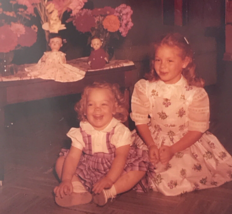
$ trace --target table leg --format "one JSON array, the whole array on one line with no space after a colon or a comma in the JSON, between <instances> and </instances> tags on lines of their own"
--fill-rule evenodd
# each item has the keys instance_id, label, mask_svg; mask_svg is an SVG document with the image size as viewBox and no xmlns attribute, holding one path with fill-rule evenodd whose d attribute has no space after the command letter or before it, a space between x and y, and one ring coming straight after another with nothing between
<instances>
[{"instance_id":1,"label":"table leg","mask_svg":"<svg viewBox=\"0 0 232 214\"><path fill-rule=\"evenodd\" d=\"M5 113L4 108L5 110L6 96L6 90L3 88L1 88L0 93L0 186L2 186L2 184L4 177L4 161L5 151L4 153L5 147L5 132L4 128L5 118Z\"/></svg>"},{"instance_id":2,"label":"table leg","mask_svg":"<svg viewBox=\"0 0 232 214\"><path fill-rule=\"evenodd\" d=\"M4 177L4 148L5 140L4 123L4 116L5 118L4 111L4 107L2 107L4 106L0 107L0 186L2 186L2 184Z\"/></svg>"}]
</instances>

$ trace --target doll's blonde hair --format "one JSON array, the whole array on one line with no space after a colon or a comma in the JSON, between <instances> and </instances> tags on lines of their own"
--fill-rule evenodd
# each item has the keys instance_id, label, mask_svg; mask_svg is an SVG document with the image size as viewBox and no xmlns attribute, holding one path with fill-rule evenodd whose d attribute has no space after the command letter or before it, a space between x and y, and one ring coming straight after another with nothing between
<instances>
[{"instance_id":1,"label":"doll's blonde hair","mask_svg":"<svg viewBox=\"0 0 232 214\"><path fill-rule=\"evenodd\" d=\"M185 37L178 33L169 33L160 40L159 42L155 43L154 48L154 53L153 60L151 60L150 68L150 72L144 76L151 81L155 81L160 79L154 68L154 63L155 53L158 48L163 45L167 45L171 47L177 47L182 51L181 56L184 60L187 56L189 60L189 61L188 65L183 69L182 74L186 79L189 85L194 86L203 87L204 85L204 81L202 78L198 77L195 70L196 66L193 57L193 52L191 47L188 41Z\"/></svg>"},{"instance_id":2,"label":"doll's blonde hair","mask_svg":"<svg viewBox=\"0 0 232 214\"><path fill-rule=\"evenodd\" d=\"M105 89L110 91L112 95L112 102L116 103L115 106L115 112L117 112L113 115L114 117L122 122L124 122L127 120L128 116L128 111L125 102L124 97L119 88L119 85L117 84L112 84L105 82L95 82L90 85L86 86L82 94L81 99L75 106L75 110L78 114L78 117L79 121L85 121L87 120L86 115L87 102L88 96L90 91L94 89Z\"/></svg>"}]
</instances>

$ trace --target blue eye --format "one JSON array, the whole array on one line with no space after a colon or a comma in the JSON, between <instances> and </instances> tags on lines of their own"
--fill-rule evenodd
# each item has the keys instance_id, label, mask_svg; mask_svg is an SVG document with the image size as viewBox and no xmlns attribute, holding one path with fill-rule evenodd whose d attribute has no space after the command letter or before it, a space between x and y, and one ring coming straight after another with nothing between
<instances>
[{"instance_id":1,"label":"blue eye","mask_svg":"<svg viewBox=\"0 0 232 214\"><path fill-rule=\"evenodd\" d=\"M88 103L87 106L93 106L93 104L92 103Z\"/></svg>"}]
</instances>

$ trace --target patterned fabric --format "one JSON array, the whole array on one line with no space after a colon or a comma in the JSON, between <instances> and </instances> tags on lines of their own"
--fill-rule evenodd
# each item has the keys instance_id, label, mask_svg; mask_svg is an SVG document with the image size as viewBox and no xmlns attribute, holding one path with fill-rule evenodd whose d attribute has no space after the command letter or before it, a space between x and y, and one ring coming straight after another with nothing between
<instances>
[{"instance_id":1,"label":"patterned fabric","mask_svg":"<svg viewBox=\"0 0 232 214\"><path fill-rule=\"evenodd\" d=\"M40 59L38 63L25 68L25 69L28 73L27 75L33 78L39 78L49 80L54 80L60 82L72 82L80 80L84 78L85 74L85 72L71 65L62 62L65 57L65 55L63 52L59 51L55 52L49 51L44 53L45 62L42 62Z\"/></svg>"},{"instance_id":2,"label":"patterned fabric","mask_svg":"<svg viewBox=\"0 0 232 214\"><path fill-rule=\"evenodd\" d=\"M91 141L92 143L91 135L88 135L85 131L81 129L81 131L85 145L84 149L76 171L76 175L80 177L83 184L90 192L94 184L95 183L101 179L104 175L106 175L110 168L114 159L115 153L115 146L111 144L110 145L110 140L114 132L114 129L106 134L106 142L109 153L96 153L92 154L92 148Z\"/></svg>"},{"instance_id":3,"label":"patterned fabric","mask_svg":"<svg viewBox=\"0 0 232 214\"><path fill-rule=\"evenodd\" d=\"M105 68L97 69L91 69L87 62L88 62L88 57L81 57L83 58L78 58L67 61L67 65L68 64L78 69L83 72L94 72L100 70L106 70L125 67L131 66L134 66L134 63L132 61L126 60L111 60L103 67ZM34 65L32 64L25 64L21 65L13 65L17 67L17 73L13 75L7 76L0 76L0 82L3 81L15 81L32 79L39 78L35 76L29 76L28 72L25 71L25 67L26 69L32 66ZM30 69L29 69L30 70L29 72L33 71Z\"/></svg>"},{"instance_id":4,"label":"patterned fabric","mask_svg":"<svg viewBox=\"0 0 232 214\"><path fill-rule=\"evenodd\" d=\"M209 124L209 101L208 96L203 88L188 86L187 82L183 77L175 84L166 84L160 80L155 82L150 82L145 80L141 80L136 83L132 97L132 109L131 118L137 124L148 124L150 130L155 144L159 148L163 145L171 146L177 142L189 131L198 131L204 133L202 137L195 143L191 146L183 151L176 153L167 166L164 166L160 163L156 165L155 173L148 172L149 183L143 183L149 188L167 195L173 196L199 189L209 188L218 186L232 179L232 159L230 155L225 149L214 135L207 131ZM134 140L134 144L147 151L148 149L144 143L134 130L132 134Z\"/></svg>"},{"instance_id":5,"label":"patterned fabric","mask_svg":"<svg viewBox=\"0 0 232 214\"><path fill-rule=\"evenodd\" d=\"M115 157L116 147L111 142L115 134L116 126L106 133L106 137L105 142L100 143L106 143L108 153L104 152L99 152L93 153L92 149L92 145L93 139L92 135L87 133L83 128L79 128L85 145L82 151L82 155L76 170L76 175L80 178L82 183L90 193L94 184L107 174L110 169L112 164ZM130 149L124 169L123 174L130 171L147 171L150 166L149 159L147 152L134 146L133 145ZM62 149L60 155L66 156L69 150Z\"/></svg>"}]
</instances>

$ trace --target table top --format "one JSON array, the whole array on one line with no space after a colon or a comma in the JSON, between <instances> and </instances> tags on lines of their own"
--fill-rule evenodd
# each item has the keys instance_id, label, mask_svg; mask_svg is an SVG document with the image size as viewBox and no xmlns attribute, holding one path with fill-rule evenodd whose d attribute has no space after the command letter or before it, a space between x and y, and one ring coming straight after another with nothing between
<instances>
[{"instance_id":1,"label":"table top","mask_svg":"<svg viewBox=\"0 0 232 214\"><path fill-rule=\"evenodd\" d=\"M0 106L4 106L8 104L12 104L22 102L42 99L79 93L81 93L86 85L90 84L95 81L106 81L112 83L117 83L120 87L125 88L132 86L134 84L133 80L136 73L134 63L128 60L113 60L104 67L106 68L95 70L83 70L87 72L84 78L78 81L74 82L57 82L53 80L36 79L32 79L25 75L26 71L18 71L14 76L1 77L2 79L0 82ZM80 66L84 69L89 68L85 65L87 64L85 59L75 59L71 61L72 65Z\"/></svg>"},{"instance_id":2,"label":"table top","mask_svg":"<svg viewBox=\"0 0 232 214\"><path fill-rule=\"evenodd\" d=\"M117 69L118 68L123 68L127 69L132 68L134 67L134 63L132 61L128 60L112 60L108 63L106 64L104 68L98 69L91 69L87 62L88 57L82 57L84 58L79 58L67 61L67 64L69 64L73 66L78 68L83 71L86 72L86 75L92 75L93 72L97 72L98 73L102 71L113 70ZM1 76L0 74L0 85L2 81L3 82L15 81L28 80L35 79L31 77L30 77L26 71L25 72L25 67L26 67L32 64L26 64L24 65L20 65L16 66L17 73L13 74L15 75L5 76ZM42 79L37 79L40 80Z\"/></svg>"}]
</instances>

